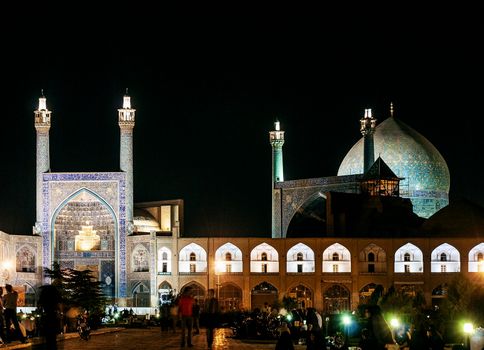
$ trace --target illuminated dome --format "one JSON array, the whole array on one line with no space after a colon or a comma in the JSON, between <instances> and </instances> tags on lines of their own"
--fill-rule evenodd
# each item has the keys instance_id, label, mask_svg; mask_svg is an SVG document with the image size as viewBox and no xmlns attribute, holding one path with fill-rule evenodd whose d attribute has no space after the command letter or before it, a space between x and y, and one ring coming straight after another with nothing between
<instances>
[{"instance_id":1,"label":"illuminated dome","mask_svg":"<svg viewBox=\"0 0 484 350\"><path fill-rule=\"evenodd\" d=\"M390 117L377 126L374 135L374 144L375 158L380 156L396 175L404 178L400 184L400 191L401 197L410 198L412 202L414 211L417 215L427 218L442 208L448 205L448 196L450 185L450 174L445 160L436 148L422 135L398 119ZM344 158L338 170L338 176L363 173L364 138L361 138L351 149Z\"/></svg>"},{"instance_id":2,"label":"illuminated dome","mask_svg":"<svg viewBox=\"0 0 484 350\"><path fill-rule=\"evenodd\" d=\"M142 232L161 231L159 223L156 220L148 211L140 209L135 209L133 221L135 226L135 232Z\"/></svg>"}]
</instances>

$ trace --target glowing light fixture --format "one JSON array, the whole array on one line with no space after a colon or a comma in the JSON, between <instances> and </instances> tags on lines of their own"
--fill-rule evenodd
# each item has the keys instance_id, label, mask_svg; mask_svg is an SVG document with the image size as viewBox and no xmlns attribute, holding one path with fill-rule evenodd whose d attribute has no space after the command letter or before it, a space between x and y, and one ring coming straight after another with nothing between
<instances>
[{"instance_id":1,"label":"glowing light fixture","mask_svg":"<svg viewBox=\"0 0 484 350\"><path fill-rule=\"evenodd\" d=\"M75 235L75 251L85 251L98 250L100 246L100 236L96 234L96 230L92 230L93 226L91 225L87 225L85 226L81 226L82 230L79 230L79 235Z\"/></svg>"}]
</instances>

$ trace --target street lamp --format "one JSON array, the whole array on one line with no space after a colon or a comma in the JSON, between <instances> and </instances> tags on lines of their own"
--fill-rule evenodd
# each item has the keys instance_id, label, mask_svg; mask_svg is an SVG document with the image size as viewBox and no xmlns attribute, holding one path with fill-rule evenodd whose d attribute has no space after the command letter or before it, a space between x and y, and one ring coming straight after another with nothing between
<instances>
[{"instance_id":1,"label":"street lamp","mask_svg":"<svg viewBox=\"0 0 484 350\"><path fill-rule=\"evenodd\" d=\"M217 281L216 285L217 289L217 298L219 301L220 303L220 285L221 287L220 279L220 275L223 271L224 265L223 261L221 261L217 260L215 266L215 273L217 277Z\"/></svg>"},{"instance_id":2,"label":"street lamp","mask_svg":"<svg viewBox=\"0 0 484 350\"><path fill-rule=\"evenodd\" d=\"M351 316L347 314L344 314L342 318L343 326L344 324L345 339L344 343L347 345L349 341L349 326L351 325L352 321Z\"/></svg>"},{"instance_id":3,"label":"street lamp","mask_svg":"<svg viewBox=\"0 0 484 350\"><path fill-rule=\"evenodd\" d=\"M469 349L470 349L470 337L474 332L474 328L472 323L469 322L465 322L463 326L463 330L466 336L465 338L466 344L466 348Z\"/></svg>"}]
</instances>

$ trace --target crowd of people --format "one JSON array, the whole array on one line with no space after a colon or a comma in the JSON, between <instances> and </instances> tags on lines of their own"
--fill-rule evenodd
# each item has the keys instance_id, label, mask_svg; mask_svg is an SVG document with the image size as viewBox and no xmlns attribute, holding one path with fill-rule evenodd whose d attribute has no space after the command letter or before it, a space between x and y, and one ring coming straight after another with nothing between
<instances>
[{"instance_id":1,"label":"crowd of people","mask_svg":"<svg viewBox=\"0 0 484 350\"><path fill-rule=\"evenodd\" d=\"M192 347L192 337L200 335L200 318L203 312L205 317L204 322L206 329L206 338L208 349L212 348L214 337L214 329L218 326L220 318L219 319L220 310L218 300L215 296L214 289L208 289L208 297L204 302L203 308L198 299L194 298L191 287L186 287L179 296L173 299L171 303L165 303L160 308L160 325L162 333L169 332L176 333L177 323L181 327L181 332L180 347Z\"/></svg>"},{"instance_id":2,"label":"crowd of people","mask_svg":"<svg viewBox=\"0 0 484 350\"><path fill-rule=\"evenodd\" d=\"M177 324L181 328L180 341L180 347L193 347L192 337L200 335L200 326L206 327L206 336L207 348L212 349L215 329L220 326L220 308L214 289L208 289L208 298L201 300L195 298L191 287L186 287L171 303L162 305L160 309L160 322L162 335L170 331L176 333ZM358 347L362 350L380 350L407 349L444 350L444 340L442 335L434 326L419 326L411 325L408 329L403 327L393 330L386 321L378 304L364 307L363 318L360 323ZM274 350L294 350L294 343L305 344L306 350L327 349L328 345L331 349L344 349L348 347L348 335L337 331L335 335L330 336L328 329L329 318L324 319L315 308L311 307L291 312L296 317L290 322L286 322L288 318L281 317L279 310L266 307L261 314L265 313L268 317L274 313L281 324L277 329L277 342ZM57 350L56 337L62 330L58 315L63 313L60 292L52 285L41 286L37 307L41 312L40 334L45 338L45 350ZM17 317L17 308L18 294L8 283L4 289L0 286L0 343L9 343L14 339L18 340L23 343L27 342L27 336ZM201 325L200 319L202 314L204 318Z\"/></svg>"}]
</instances>

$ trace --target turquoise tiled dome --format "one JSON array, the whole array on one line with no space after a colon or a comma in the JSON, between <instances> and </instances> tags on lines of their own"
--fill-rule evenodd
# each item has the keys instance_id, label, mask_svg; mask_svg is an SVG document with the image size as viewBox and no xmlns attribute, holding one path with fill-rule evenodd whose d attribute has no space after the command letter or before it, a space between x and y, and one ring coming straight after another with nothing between
<instances>
[{"instance_id":1,"label":"turquoise tiled dome","mask_svg":"<svg viewBox=\"0 0 484 350\"><path fill-rule=\"evenodd\" d=\"M398 119L390 117L377 126L374 135L374 142L375 158L381 157L397 176L405 178L400 184L400 192L402 197L411 199L416 214L422 217L429 217L440 209L448 205L448 196L450 185L450 174L445 160L436 148L422 135ZM338 170L338 176L363 173L363 153L364 141L362 137L351 149L344 158Z\"/></svg>"}]
</instances>

